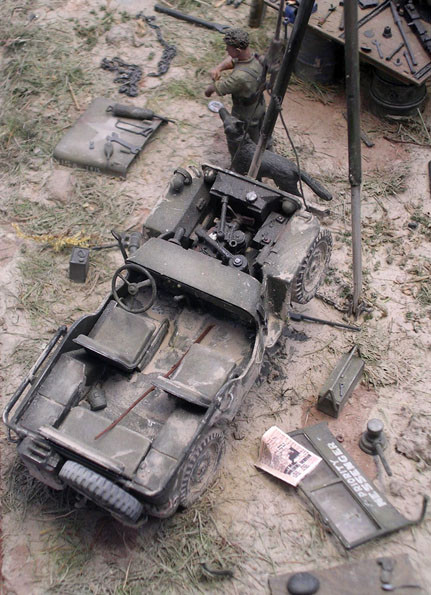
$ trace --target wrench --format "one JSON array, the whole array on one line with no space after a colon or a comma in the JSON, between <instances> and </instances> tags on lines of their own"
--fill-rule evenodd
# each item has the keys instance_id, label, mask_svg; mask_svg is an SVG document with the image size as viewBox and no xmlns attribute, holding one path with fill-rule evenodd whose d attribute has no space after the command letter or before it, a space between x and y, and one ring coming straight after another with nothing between
<instances>
[{"instance_id":1,"label":"wrench","mask_svg":"<svg viewBox=\"0 0 431 595\"><path fill-rule=\"evenodd\" d=\"M153 7L155 11L167 14L170 16L195 24L217 31L220 33L224 34L227 30L231 28L231 25L223 25L218 23L207 21L203 19L186 14L159 4L157 4Z\"/></svg>"},{"instance_id":2,"label":"wrench","mask_svg":"<svg viewBox=\"0 0 431 595\"><path fill-rule=\"evenodd\" d=\"M131 152L129 153L135 154L139 153L140 149L141 148L130 144L125 141L121 140L118 134L114 132L112 134L107 136L106 139L109 142L113 143L113 142L117 143L126 148Z\"/></svg>"},{"instance_id":3,"label":"wrench","mask_svg":"<svg viewBox=\"0 0 431 595\"><path fill-rule=\"evenodd\" d=\"M404 47L404 42L402 42L395 50L394 49L390 55L386 57L387 62L388 61L392 60L392 59L396 54L399 51Z\"/></svg>"},{"instance_id":4,"label":"wrench","mask_svg":"<svg viewBox=\"0 0 431 595\"><path fill-rule=\"evenodd\" d=\"M332 4L331 4L326 15L322 18L318 20L318 26L322 26L325 23L332 13L333 12L336 10L336 6L335 6Z\"/></svg>"},{"instance_id":5,"label":"wrench","mask_svg":"<svg viewBox=\"0 0 431 595\"><path fill-rule=\"evenodd\" d=\"M380 42L377 40L373 40L372 42L376 47L380 58L383 59L384 57L383 53L381 49Z\"/></svg>"},{"instance_id":6,"label":"wrench","mask_svg":"<svg viewBox=\"0 0 431 595\"><path fill-rule=\"evenodd\" d=\"M150 126L140 126L136 124L129 122L121 120L116 120L115 127L120 130L121 130L135 134L141 135L145 137L149 136L153 132L153 128Z\"/></svg>"}]
</instances>

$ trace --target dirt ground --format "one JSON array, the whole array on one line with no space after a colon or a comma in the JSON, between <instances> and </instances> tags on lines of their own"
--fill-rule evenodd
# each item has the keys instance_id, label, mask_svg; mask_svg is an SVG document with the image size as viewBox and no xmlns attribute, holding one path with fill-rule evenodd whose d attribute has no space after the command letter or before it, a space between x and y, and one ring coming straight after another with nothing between
<instances>
[{"instance_id":1,"label":"dirt ground","mask_svg":"<svg viewBox=\"0 0 431 595\"><path fill-rule=\"evenodd\" d=\"M431 541L429 512L422 523L348 552L324 528L298 492L254 468L261 436L273 424L288 432L324 420L363 470L403 515L414 520L420 513L423 496L430 493L431 467L431 203L427 165L430 153L430 108L408 121L381 120L370 113L368 104L369 70L362 71L362 128L375 142L374 148L363 147L363 297L368 309L356 322L362 326L360 334L308 323L289 323L276 352L267 358L259 383L250 391L236 419L227 432L227 450L218 479L197 506L166 521L152 520L139 530L126 529L96 508L78 508L72 494L54 492L31 478L16 458L16 448L0 428L2 485L1 523L3 592L7 594L78 593L267 593L269 574L330 567L348 562L405 553L411 558L424 592L431 592ZM162 52L154 31L134 18L138 11L154 15L151 1L24 0L19 4L5 0L0 8L0 61L5 80L0 97L0 302L2 407L6 404L57 327L95 309L108 290L111 274L122 260L115 250L93 253L87 283L78 286L67 279L70 245L78 237L92 244L111 243L109 230L138 228L165 190L174 169L209 162L228 168L229 160L220 118L208 110L203 91L209 80L207 70L224 56L220 34L157 15L167 42L177 44L177 54L168 73L159 78L146 76L155 69ZM333 232L334 249L328 274L316 300L296 310L312 316L353 323L342 311L352 290L350 216L344 91L341 84L327 88L294 80L285 98L284 115L303 167L334 192L330 216L321 221ZM177 121L162 128L132 166L125 181L60 166L51 159L54 145L97 95L123 100L111 74L98 66L104 56L144 66L139 96L126 102L151 108ZM337 362L356 342L366 365L363 379L337 421L317 411L315 405L320 387ZM389 444L385 453L394 475L388 477L379 463L358 449L358 439L370 418L382 419ZM215 6L211 0L181 0L175 7L220 22L245 26L249 8L245 1L237 11L231 6ZM263 50L274 27L274 15L268 15L261 30L252 32L253 43ZM276 151L293 155L280 125L276 125ZM203 566L232 571L234 577L210 575ZM307 189L307 199L319 202ZM347 585L338 592L351 593ZM64 247L56 252L55 241Z\"/></svg>"}]
</instances>

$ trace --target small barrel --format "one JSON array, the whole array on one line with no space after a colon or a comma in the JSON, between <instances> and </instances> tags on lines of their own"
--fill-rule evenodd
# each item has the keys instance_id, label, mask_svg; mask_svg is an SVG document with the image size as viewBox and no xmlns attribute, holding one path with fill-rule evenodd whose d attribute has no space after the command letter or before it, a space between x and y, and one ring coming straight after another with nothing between
<instances>
[{"instance_id":1,"label":"small barrel","mask_svg":"<svg viewBox=\"0 0 431 595\"><path fill-rule=\"evenodd\" d=\"M294 71L297 76L302 79L323 84L330 84L336 81L340 76L342 72L342 58L343 54L341 46L309 29L307 29L300 48L296 62Z\"/></svg>"},{"instance_id":2,"label":"small barrel","mask_svg":"<svg viewBox=\"0 0 431 595\"><path fill-rule=\"evenodd\" d=\"M384 118L386 115L405 116L416 114L418 109L422 108L426 99L427 91L425 84L419 85L403 83L380 70L374 68L373 75L370 87L370 108L373 113Z\"/></svg>"}]
</instances>

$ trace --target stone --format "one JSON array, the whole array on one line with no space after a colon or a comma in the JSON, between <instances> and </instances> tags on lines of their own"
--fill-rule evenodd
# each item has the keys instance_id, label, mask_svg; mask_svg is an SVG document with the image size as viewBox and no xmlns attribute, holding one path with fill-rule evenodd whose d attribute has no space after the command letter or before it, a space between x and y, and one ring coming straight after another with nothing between
<instances>
[{"instance_id":1,"label":"stone","mask_svg":"<svg viewBox=\"0 0 431 595\"><path fill-rule=\"evenodd\" d=\"M49 198L62 202L67 202L70 195L73 191L75 182L73 172L59 169L52 172L47 184L47 189Z\"/></svg>"}]
</instances>

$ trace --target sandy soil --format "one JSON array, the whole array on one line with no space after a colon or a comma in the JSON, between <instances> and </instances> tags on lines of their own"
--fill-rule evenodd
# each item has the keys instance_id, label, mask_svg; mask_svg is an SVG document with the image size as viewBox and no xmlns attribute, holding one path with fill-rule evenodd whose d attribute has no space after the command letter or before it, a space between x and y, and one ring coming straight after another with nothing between
<instances>
[{"instance_id":1,"label":"sandy soil","mask_svg":"<svg viewBox=\"0 0 431 595\"><path fill-rule=\"evenodd\" d=\"M260 382L250 391L235 422L228 430L227 451L218 480L195 513L186 515L191 531L207 508L223 544L232 546L234 578L188 583L186 579L166 585L157 592L185 592L266 593L269 574L316 568L327 568L350 561L407 553L419 573L418 581L428 593L431 585L429 512L422 524L346 552L294 490L254 468L261 435L274 423L286 432L325 420L351 455L399 511L412 520L419 515L423 496L430 492L431 466L431 343L430 300L421 302L421 292L428 291L431 257L431 206L427 168L430 147L391 142L382 138L395 129L393 123L383 123L369 112L364 84L363 127L376 143L372 148L363 147L364 192L362 217L363 223L364 297L371 311L356 322L363 327L358 335L326 326L303 323L291 323L276 352L266 361ZM32 488L30 501L23 503L20 493L27 486L23 469L14 468L15 446L8 442L3 428L0 432L4 495L2 523L4 592L9 594L70 593L154 593L151 583L140 582L140 568L150 557L160 534L168 540L176 525L155 521L137 531L123 528L95 509L76 511L62 501L63 512L58 515L60 496ZM345 109L343 90L339 86L319 97L298 83L289 89L284 105L285 118L300 155L301 165L335 192L331 215L322 223L334 232L334 250L328 277L320 293L343 306L343 296L351 290L351 261L346 124L342 114ZM140 224L162 194L175 167L206 162L230 165L220 119L207 110L205 99L169 99L162 110L182 123L164 127L131 168L126 181L115 180L119 197L135 197L135 206L124 227ZM27 252L37 249L32 241L19 238L6 213L0 225L0 302L2 406L28 371L28 360L17 356L24 342L37 352L56 326L49 314L34 327L21 301L23 282L19 265ZM366 374L337 421L317 411L315 406L320 386L338 360L357 341L366 363ZM36 171L24 170L19 189L37 202L67 200L68 184L73 184L76 174L46 159ZM61 265L64 279L57 289L59 294L69 293L69 301L58 303L56 315L92 311L107 291L108 280L98 278L93 267L84 287L75 287L67 279L68 254L64 251ZM147 30L143 47L124 41L114 50L101 38L89 55L88 68L97 69L101 57L118 52L124 60L138 63L153 50L146 72L154 68L160 50ZM372 417L383 419L388 440L386 455L394 475L388 478L379 463L358 449L358 439ZM83 18L90 10L88 1L72 0L61 2L33 2L32 10L49 26L66 25L68 18ZM297 310L317 317L353 323L332 306L317 298ZM244 4L238 11L226 6L215 12L219 21L245 22L248 9ZM150 2L120 0L108 3L111 9L152 12ZM69 123L75 120L92 99L80 89L79 110L71 106ZM147 92L162 80L145 78L141 95L131 103L144 106ZM404 190L390 194L386 186L405 171ZM188 69L174 63L165 80L180 80ZM185 25L163 21L180 44ZM12 191L7 170L0 177L0 195ZM196 559L185 560L180 572L195 576ZM169 577L175 562L167 558L159 569ZM216 550L205 551L210 566L221 561ZM281 127L277 127L278 148L288 150ZM415 212L423 216L415 230L407 227ZM112 271L121 257L111 254ZM183 39L185 53L194 38ZM105 73L107 87L112 88L111 74ZM423 116L429 128L429 105ZM11 487L10 468L17 473ZM205 35L199 28L192 35Z\"/></svg>"}]
</instances>

